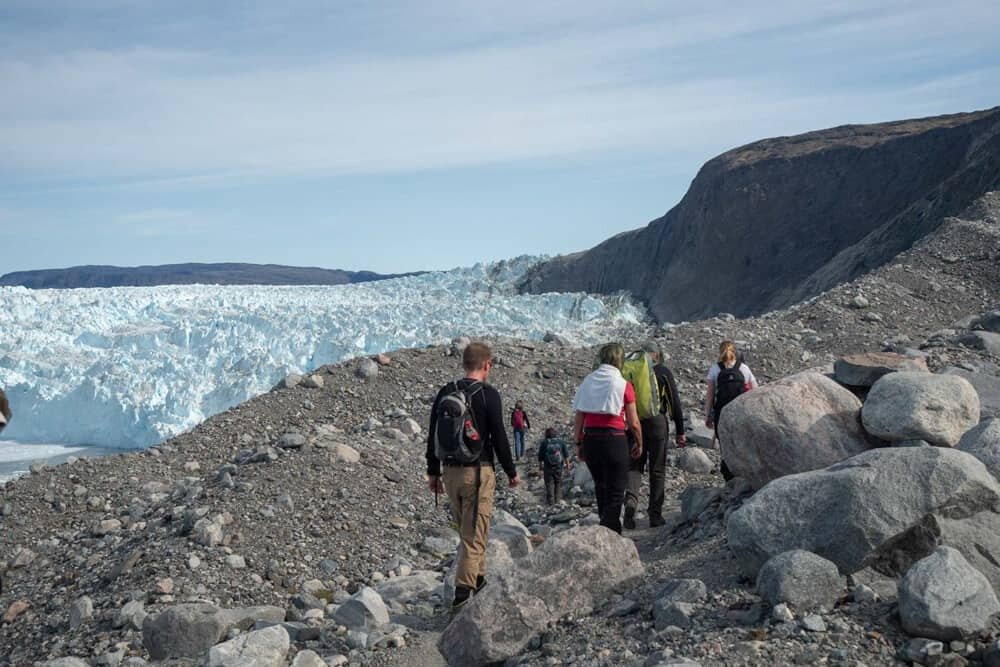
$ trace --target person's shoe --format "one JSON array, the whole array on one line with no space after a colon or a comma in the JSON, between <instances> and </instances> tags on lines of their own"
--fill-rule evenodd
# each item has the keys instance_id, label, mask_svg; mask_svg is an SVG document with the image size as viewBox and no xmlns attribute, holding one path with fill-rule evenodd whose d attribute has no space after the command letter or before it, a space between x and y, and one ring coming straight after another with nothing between
<instances>
[{"instance_id":1,"label":"person's shoe","mask_svg":"<svg viewBox=\"0 0 1000 667\"><path fill-rule=\"evenodd\" d=\"M650 513L649 524L651 528L658 527L665 525L665 521L661 514L655 513Z\"/></svg>"},{"instance_id":2,"label":"person's shoe","mask_svg":"<svg viewBox=\"0 0 1000 667\"><path fill-rule=\"evenodd\" d=\"M477 577L476 586L474 591L474 595L480 593L487 583L486 578L481 575Z\"/></svg>"},{"instance_id":3,"label":"person's shoe","mask_svg":"<svg viewBox=\"0 0 1000 667\"><path fill-rule=\"evenodd\" d=\"M623 527L629 530L633 530L636 528L635 517L635 509L628 507L625 510L625 514L623 523Z\"/></svg>"},{"instance_id":4,"label":"person's shoe","mask_svg":"<svg viewBox=\"0 0 1000 667\"><path fill-rule=\"evenodd\" d=\"M450 614L453 616L460 612L463 607L468 604L472 596L473 590L463 586L458 586L455 591L455 597L450 608Z\"/></svg>"}]
</instances>

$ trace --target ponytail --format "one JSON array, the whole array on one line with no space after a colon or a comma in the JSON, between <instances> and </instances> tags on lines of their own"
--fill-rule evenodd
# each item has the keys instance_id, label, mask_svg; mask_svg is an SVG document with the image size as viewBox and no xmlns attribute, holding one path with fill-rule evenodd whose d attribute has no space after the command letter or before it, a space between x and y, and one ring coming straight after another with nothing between
<instances>
[{"instance_id":1,"label":"ponytail","mask_svg":"<svg viewBox=\"0 0 1000 667\"><path fill-rule=\"evenodd\" d=\"M732 341L726 340L719 345L719 362L728 367L737 363L737 357L736 346Z\"/></svg>"}]
</instances>

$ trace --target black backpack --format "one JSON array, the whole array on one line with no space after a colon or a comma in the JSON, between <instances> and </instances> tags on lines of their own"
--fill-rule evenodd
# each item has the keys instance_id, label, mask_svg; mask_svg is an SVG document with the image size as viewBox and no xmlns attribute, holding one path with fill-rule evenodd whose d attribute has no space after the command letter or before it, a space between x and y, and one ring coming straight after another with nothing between
<instances>
[{"instance_id":1,"label":"black backpack","mask_svg":"<svg viewBox=\"0 0 1000 667\"><path fill-rule=\"evenodd\" d=\"M461 389L456 381L449 386L454 389L441 397L436 409L436 421L434 437L435 445L435 454L439 461L446 464L469 464L477 462L481 456L483 448L483 439L476 424L475 415L471 406L472 398L483 390L483 384L474 382Z\"/></svg>"},{"instance_id":2,"label":"black backpack","mask_svg":"<svg viewBox=\"0 0 1000 667\"><path fill-rule=\"evenodd\" d=\"M720 371L716 381L716 385L715 398L713 406L716 412L720 411L722 408L740 395L745 392L745 385L746 381L740 369L741 364L737 363L731 368L726 368L722 362L719 362Z\"/></svg>"},{"instance_id":3,"label":"black backpack","mask_svg":"<svg viewBox=\"0 0 1000 667\"><path fill-rule=\"evenodd\" d=\"M563 440L556 438L545 440L545 454L544 452L545 462L549 468L555 469L562 468L565 463L563 452Z\"/></svg>"}]
</instances>

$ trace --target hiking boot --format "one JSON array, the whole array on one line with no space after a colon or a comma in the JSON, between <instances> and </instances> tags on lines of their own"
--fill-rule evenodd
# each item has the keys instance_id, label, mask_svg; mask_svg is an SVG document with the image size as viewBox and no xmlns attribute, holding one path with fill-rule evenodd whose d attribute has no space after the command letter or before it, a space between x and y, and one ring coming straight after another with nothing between
<instances>
[{"instance_id":1,"label":"hiking boot","mask_svg":"<svg viewBox=\"0 0 1000 667\"><path fill-rule=\"evenodd\" d=\"M625 512L623 524L624 529L633 530L636 528L635 517L636 510L630 507L626 507Z\"/></svg>"},{"instance_id":2,"label":"hiking boot","mask_svg":"<svg viewBox=\"0 0 1000 667\"><path fill-rule=\"evenodd\" d=\"M476 586L473 594L477 594L486 586L487 582L484 576L481 575L477 577Z\"/></svg>"},{"instance_id":3,"label":"hiking boot","mask_svg":"<svg viewBox=\"0 0 1000 667\"><path fill-rule=\"evenodd\" d=\"M453 616L460 612L463 607L470 601L473 591L469 588L462 586L456 587L454 600L450 608L450 614Z\"/></svg>"},{"instance_id":4,"label":"hiking boot","mask_svg":"<svg viewBox=\"0 0 1000 667\"><path fill-rule=\"evenodd\" d=\"M657 513L650 513L649 520L649 524L651 528L658 527L665 525L665 521L661 514Z\"/></svg>"}]
</instances>

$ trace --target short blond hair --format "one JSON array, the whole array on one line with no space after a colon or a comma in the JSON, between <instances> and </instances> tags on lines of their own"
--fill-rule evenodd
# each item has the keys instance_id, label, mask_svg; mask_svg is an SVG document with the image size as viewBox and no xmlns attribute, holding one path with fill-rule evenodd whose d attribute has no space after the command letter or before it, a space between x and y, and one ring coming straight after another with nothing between
<instances>
[{"instance_id":1,"label":"short blond hair","mask_svg":"<svg viewBox=\"0 0 1000 667\"><path fill-rule=\"evenodd\" d=\"M463 367L468 372L474 372L484 369L486 363L492 359L492 350L488 344L481 342L471 342L465 349L463 355Z\"/></svg>"}]
</instances>

